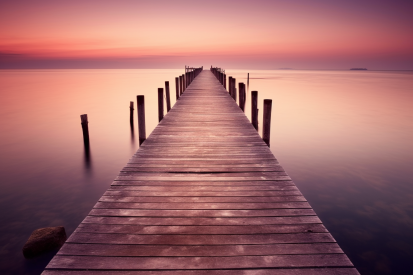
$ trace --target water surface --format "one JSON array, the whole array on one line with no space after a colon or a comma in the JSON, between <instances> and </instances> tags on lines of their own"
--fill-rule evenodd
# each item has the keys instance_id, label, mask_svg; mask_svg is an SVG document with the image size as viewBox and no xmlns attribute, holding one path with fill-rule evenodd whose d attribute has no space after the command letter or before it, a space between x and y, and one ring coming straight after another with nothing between
<instances>
[{"instance_id":1,"label":"water surface","mask_svg":"<svg viewBox=\"0 0 413 275\"><path fill-rule=\"evenodd\" d=\"M261 119L263 99L273 99L271 149L343 249L362 274L413 274L413 265L410 260L413 256L413 107L413 72L337 71L253 71L227 70L227 74L246 84L248 71L250 75L249 91L258 90ZM144 94L146 103L147 135L157 125L157 87L164 87L164 81L170 81L172 105L175 101L175 78L184 70L3 70L0 73L0 153L1 196L0 207L2 221L0 228L0 272L7 274L40 274L54 253L29 260L23 258L21 249L31 232L40 227L64 225L69 236L83 219L139 146L136 119L134 130L129 125L129 101L136 101L136 95ZM84 151L79 116L88 113L91 143L90 154ZM250 117L250 94L248 92L246 114Z\"/></svg>"}]
</instances>

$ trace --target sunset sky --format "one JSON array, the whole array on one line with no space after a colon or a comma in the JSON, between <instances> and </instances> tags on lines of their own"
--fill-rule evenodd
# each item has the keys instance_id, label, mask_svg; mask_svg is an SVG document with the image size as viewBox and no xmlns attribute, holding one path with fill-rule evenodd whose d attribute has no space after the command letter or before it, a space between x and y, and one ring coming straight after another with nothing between
<instances>
[{"instance_id":1,"label":"sunset sky","mask_svg":"<svg viewBox=\"0 0 413 275\"><path fill-rule=\"evenodd\" d=\"M100 0L65 1L47 0L0 0L0 68L180 68L186 65L213 65L236 69L276 69L280 68L313 69L346 69L354 67L365 67L371 69L413 70L413 0L257 0L251 1L235 0L221 1L153 0L118 0L114 1Z\"/></svg>"}]
</instances>

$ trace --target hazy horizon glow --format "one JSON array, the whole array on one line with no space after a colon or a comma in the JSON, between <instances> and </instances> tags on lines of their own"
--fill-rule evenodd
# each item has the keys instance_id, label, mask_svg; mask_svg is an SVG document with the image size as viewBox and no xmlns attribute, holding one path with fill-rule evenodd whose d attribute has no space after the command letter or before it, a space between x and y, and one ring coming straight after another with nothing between
<instances>
[{"instance_id":1,"label":"hazy horizon glow","mask_svg":"<svg viewBox=\"0 0 413 275\"><path fill-rule=\"evenodd\" d=\"M250 68L275 69L283 67L291 67L299 69L347 69L351 67L367 67L371 69L413 69L413 16L413 2L406 0L386 1L380 0L352 1L310 0L284 1L280 0L238 1L233 0L222 2L214 0L206 2L184 0L180 1L77 1L64 2L48 0L32 1L14 1L0 0L0 64L0 68L179 68L186 64L207 66L212 64L230 68Z\"/></svg>"}]
</instances>

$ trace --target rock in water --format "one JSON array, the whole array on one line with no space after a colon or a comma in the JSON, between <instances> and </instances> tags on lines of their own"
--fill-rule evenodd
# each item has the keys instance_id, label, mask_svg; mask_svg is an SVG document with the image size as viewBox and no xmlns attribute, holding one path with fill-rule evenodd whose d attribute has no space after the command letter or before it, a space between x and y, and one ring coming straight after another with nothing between
<instances>
[{"instance_id":1,"label":"rock in water","mask_svg":"<svg viewBox=\"0 0 413 275\"><path fill-rule=\"evenodd\" d=\"M65 230L63 226L59 226L57 227L53 227L41 228L34 231L33 232L26 243L23 248L23 255L27 258L31 258L41 254L41 253L55 249L59 248L63 245L67 238Z\"/></svg>"}]
</instances>

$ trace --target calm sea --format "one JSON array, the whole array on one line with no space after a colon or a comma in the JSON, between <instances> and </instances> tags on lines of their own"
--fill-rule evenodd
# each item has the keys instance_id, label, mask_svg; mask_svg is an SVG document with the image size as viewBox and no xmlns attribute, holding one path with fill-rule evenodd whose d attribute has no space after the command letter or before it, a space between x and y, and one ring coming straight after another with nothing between
<instances>
[{"instance_id":1,"label":"calm sea","mask_svg":"<svg viewBox=\"0 0 413 275\"><path fill-rule=\"evenodd\" d=\"M362 274L413 274L413 72L377 71L315 71L281 70L251 71L227 70L227 76L234 76L237 81L247 83L247 72L250 75L248 90L258 90L260 117L262 117L262 99L273 99L271 149L332 234ZM147 126L147 134L157 125L157 87L164 87L164 81L170 81L172 105L175 101L175 77L182 74L184 70L0 70L0 190L0 274L40 274L55 253L50 253L31 260L24 259L21 249L33 230L42 227L64 225L69 236L91 209L139 146L137 128L131 129L129 122L129 102L134 101L136 107L136 95L145 95ZM90 156L86 155L83 147L80 114L88 113L91 144ZM250 93L248 93L246 114L250 118Z\"/></svg>"}]
</instances>

